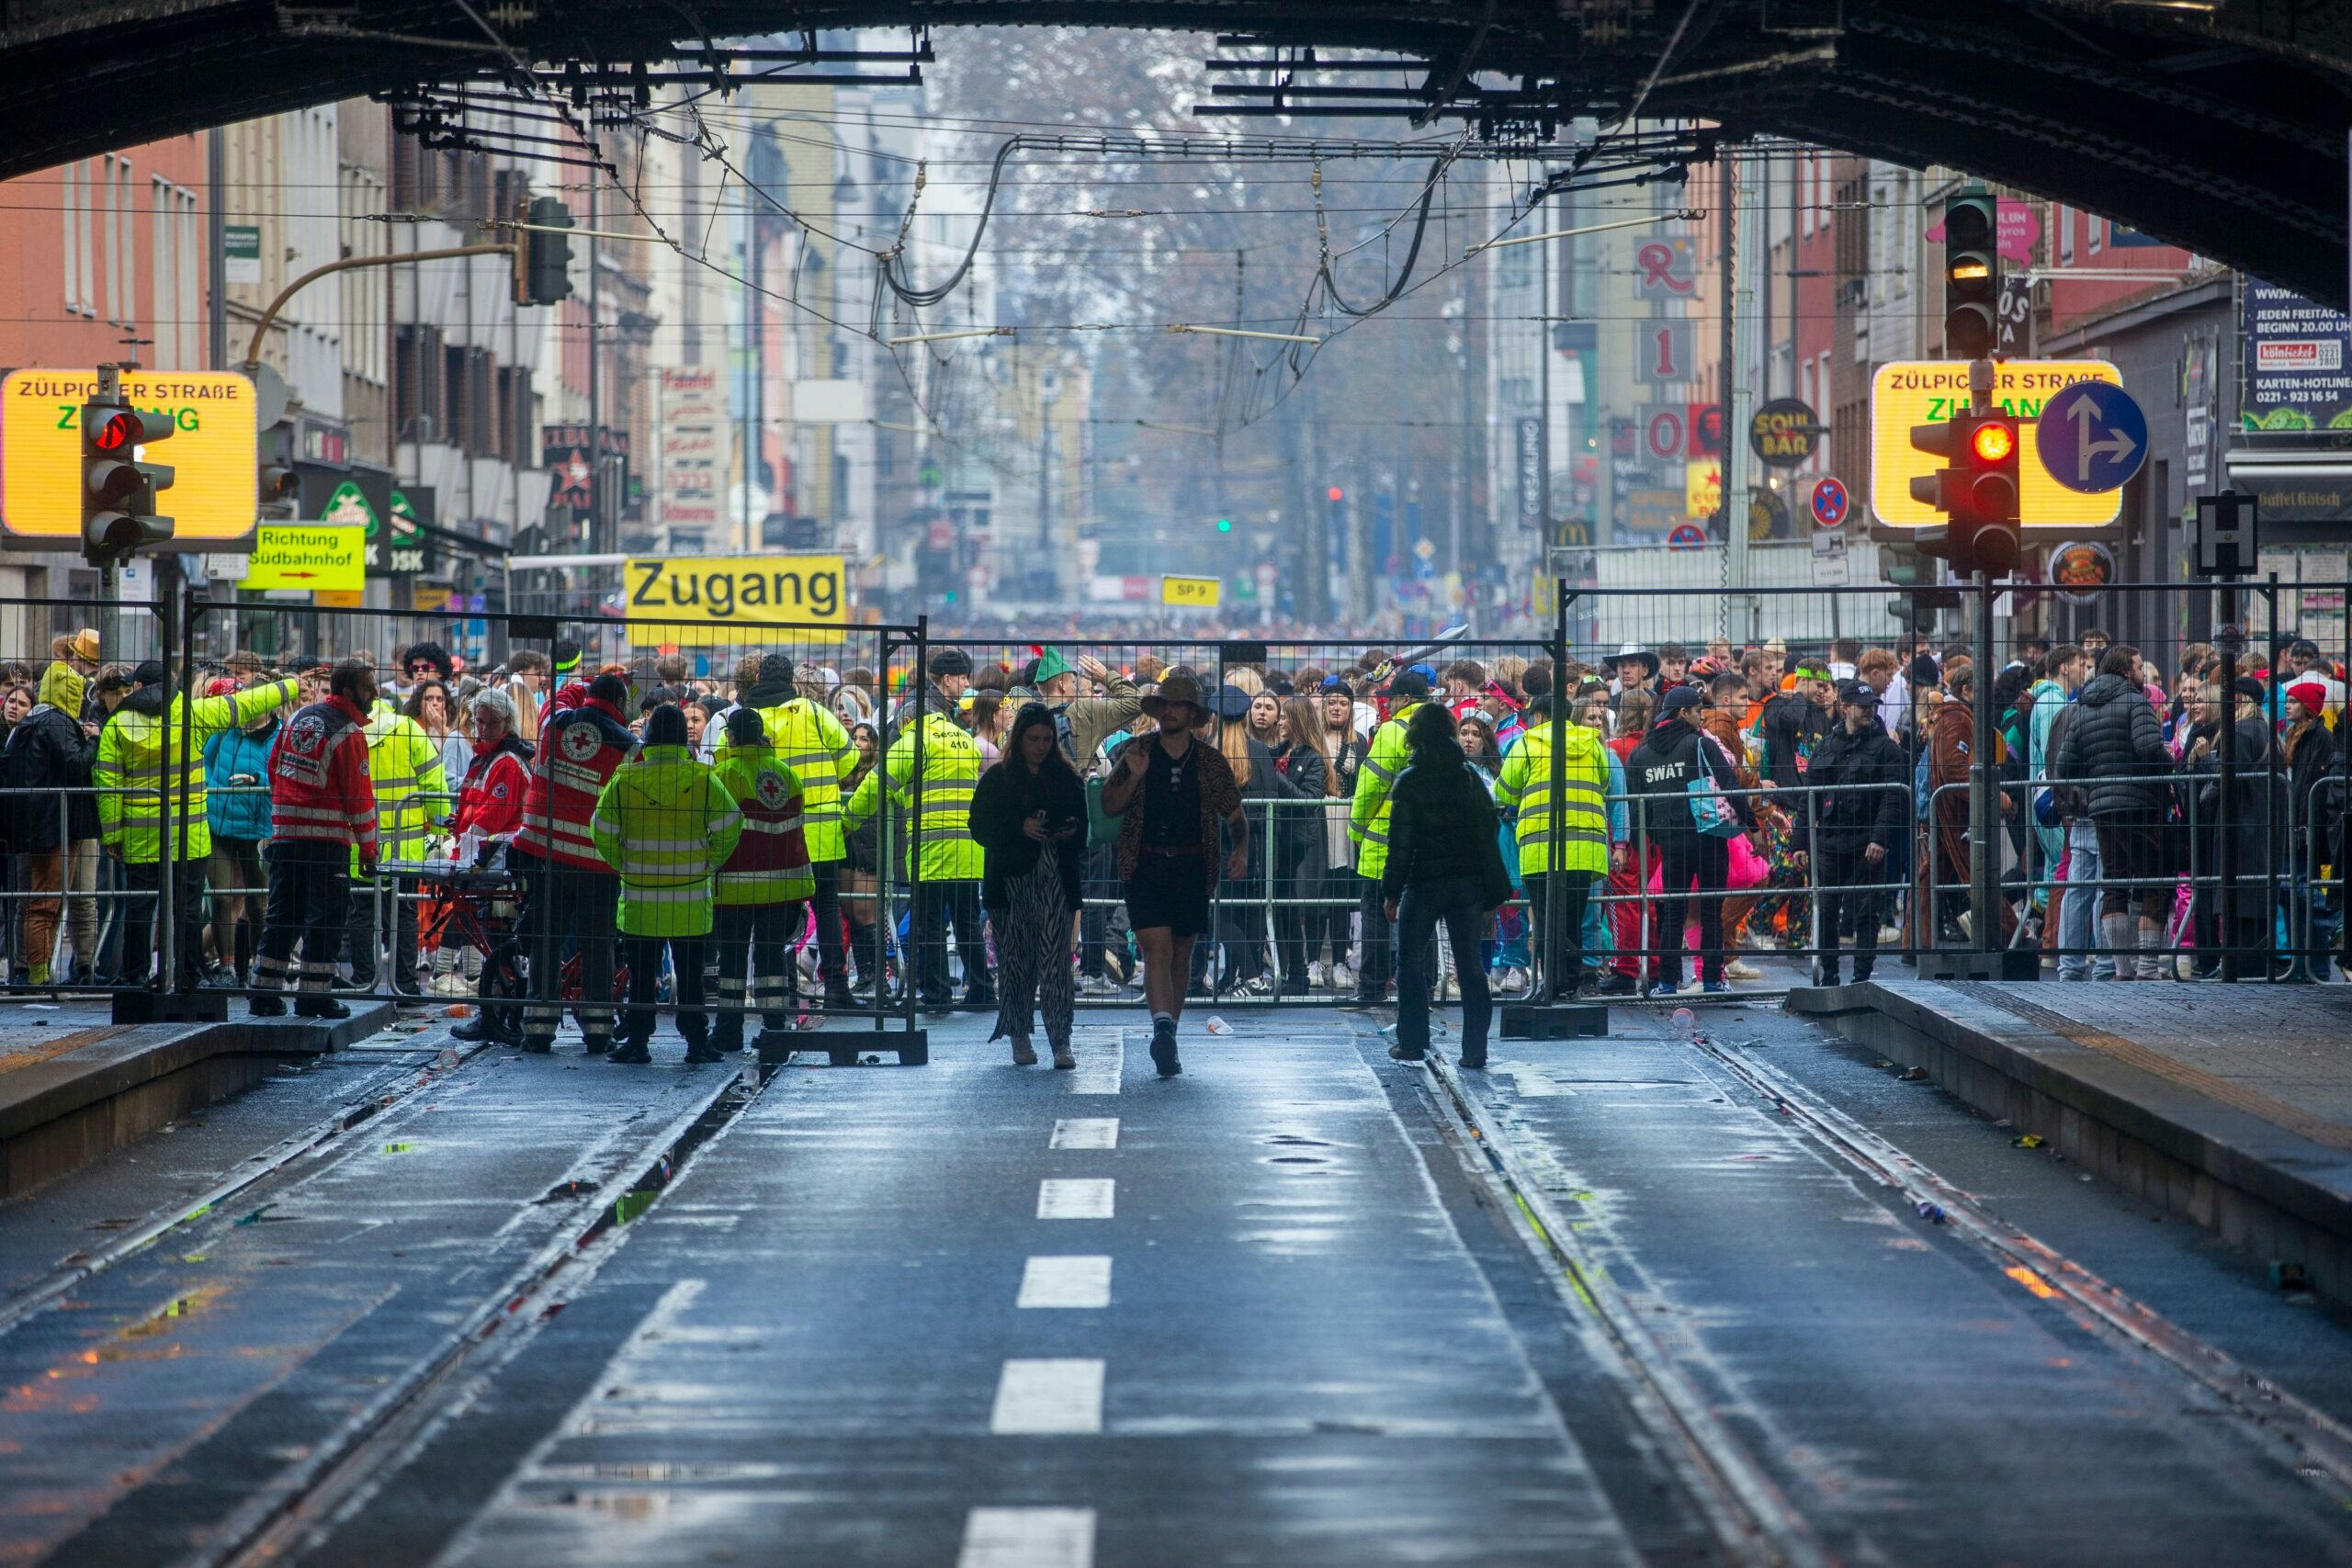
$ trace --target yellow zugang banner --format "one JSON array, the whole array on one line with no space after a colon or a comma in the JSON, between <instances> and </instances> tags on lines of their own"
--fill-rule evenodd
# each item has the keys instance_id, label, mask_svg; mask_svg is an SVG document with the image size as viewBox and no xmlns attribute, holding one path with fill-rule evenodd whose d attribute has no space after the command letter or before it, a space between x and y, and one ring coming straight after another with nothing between
<instances>
[{"instance_id":1,"label":"yellow zugang banner","mask_svg":"<svg viewBox=\"0 0 2352 1568\"><path fill-rule=\"evenodd\" d=\"M810 555L723 558L633 558L624 561L624 608L630 643L642 646L662 643L715 641L709 628L765 624L839 626L846 624L848 602L844 557Z\"/></svg>"}]
</instances>

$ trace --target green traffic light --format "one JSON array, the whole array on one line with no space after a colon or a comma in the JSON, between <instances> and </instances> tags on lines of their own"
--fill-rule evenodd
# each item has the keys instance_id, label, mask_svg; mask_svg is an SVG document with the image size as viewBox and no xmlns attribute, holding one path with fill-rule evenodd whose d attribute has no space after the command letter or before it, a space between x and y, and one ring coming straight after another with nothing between
<instances>
[{"instance_id":1,"label":"green traffic light","mask_svg":"<svg viewBox=\"0 0 2352 1568\"><path fill-rule=\"evenodd\" d=\"M1228 518L1221 518L1216 521L1216 528L1221 533L1231 533L1233 526L1232 521Z\"/></svg>"}]
</instances>

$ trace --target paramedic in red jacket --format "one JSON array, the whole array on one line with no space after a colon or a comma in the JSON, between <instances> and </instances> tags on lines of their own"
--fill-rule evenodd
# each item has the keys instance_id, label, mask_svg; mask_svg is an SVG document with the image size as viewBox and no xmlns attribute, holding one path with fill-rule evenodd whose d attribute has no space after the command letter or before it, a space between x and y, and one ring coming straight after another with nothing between
<instances>
[{"instance_id":1,"label":"paramedic in red jacket","mask_svg":"<svg viewBox=\"0 0 2352 1568\"><path fill-rule=\"evenodd\" d=\"M286 1003L277 995L294 973L293 953L299 938L303 954L294 1010L299 1017L348 1018L350 1010L329 997L335 957L350 919L350 870L355 851L363 874L372 874L378 859L377 812L365 727L379 693L372 665L348 660L332 671L327 699L304 707L282 727L269 758L272 840L268 847L269 884L264 931L255 964L253 1014L280 1017Z\"/></svg>"},{"instance_id":2,"label":"paramedic in red jacket","mask_svg":"<svg viewBox=\"0 0 2352 1568\"><path fill-rule=\"evenodd\" d=\"M620 882L595 846L590 825L605 784L638 748L623 712L629 692L625 677L608 672L597 675L576 705L556 713L571 686L560 693L542 726L515 849L530 870L528 906L530 1002L524 1014L525 1051L540 1054L550 1051L562 1008L561 965L566 943L576 937L581 957L581 990L577 1014L590 1055L612 1050L614 976Z\"/></svg>"}]
</instances>

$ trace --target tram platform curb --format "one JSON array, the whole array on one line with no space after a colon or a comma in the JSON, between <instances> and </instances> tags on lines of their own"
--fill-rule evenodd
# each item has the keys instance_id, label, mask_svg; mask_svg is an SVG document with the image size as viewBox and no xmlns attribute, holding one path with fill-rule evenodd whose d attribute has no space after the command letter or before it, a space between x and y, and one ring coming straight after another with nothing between
<instances>
[{"instance_id":1,"label":"tram platform curb","mask_svg":"<svg viewBox=\"0 0 2352 1568\"><path fill-rule=\"evenodd\" d=\"M12 1198L77 1169L191 1111L227 1098L266 1077L282 1059L320 1055L372 1035L391 1022L395 1009L383 1002L356 1005L345 1021L236 1018L225 1022L110 1025L62 1034L58 1054L0 1072L0 1199Z\"/></svg>"},{"instance_id":2,"label":"tram platform curb","mask_svg":"<svg viewBox=\"0 0 2352 1568\"><path fill-rule=\"evenodd\" d=\"M2352 1127L2328 1122L2244 1086L2009 992L2026 988L1985 983L1918 980L1792 990L1786 1010L1821 1020L1849 1040L1871 1046L1982 1110L2046 1141L2059 1154L2149 1203L2194 1221L2274 1269L2281 1282L2299 1281L2340 1301L2352 1301Z\"/></svg>"}]
</instances>

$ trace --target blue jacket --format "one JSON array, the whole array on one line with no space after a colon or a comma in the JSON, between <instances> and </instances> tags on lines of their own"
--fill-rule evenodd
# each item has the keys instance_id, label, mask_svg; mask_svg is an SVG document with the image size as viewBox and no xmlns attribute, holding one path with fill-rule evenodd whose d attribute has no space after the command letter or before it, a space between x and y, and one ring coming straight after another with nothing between
<instances>
[{"instance_id":1,"label":"blue jacket","mask_svg":"<svg viewBox=\"0 0 2352 1568\"><path fill-rule=\"evenodd\" d=\"M268 787L270 753L280 725L274 719L266 730L255 736L235 727L217 733L204 746L209 827L213 835L255 840L269 840L272 832ZM232 783L240 774L251 776L251 784Z\"/></svg>"}]
</instances>

